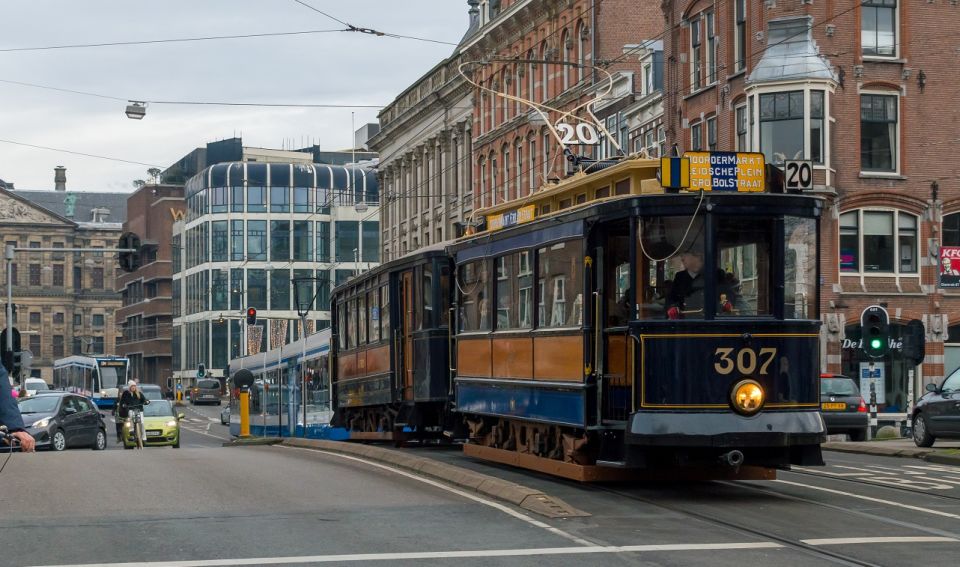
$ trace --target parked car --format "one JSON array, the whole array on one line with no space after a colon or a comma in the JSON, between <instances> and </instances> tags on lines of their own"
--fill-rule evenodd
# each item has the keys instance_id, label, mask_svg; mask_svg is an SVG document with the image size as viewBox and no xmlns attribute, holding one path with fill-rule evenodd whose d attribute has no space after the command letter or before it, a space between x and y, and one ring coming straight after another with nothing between
<instances>
[{"instance_id":1,"label":"parked car","mask_svg":"<svg viewBox=\"0 0 960 567\"><path fill-rule=\"evenodd\" d=\"M24 381L24 385L27 392L27 396L32 396L42 391L46 391L50 389L47 383L43 379L37 378L28 378Z\"/></svg>"},{"instance_id":2,"label":"parked car","mask_svg":"<svg viewBox=\"0 0 960 567\"><path fill-rule=\"evenodd\" d=\"M180 448L180 421L185 417L183 413L175 414L172 404L166 400L152 401L143 408L143 422L146 439L144 446L171 446L175 448ZM123 427L122 437L125 449L131 449L136 446L136 440L129 421L125 419Z\"/></svg>"},{"instance_id":3,"label":"parked car","mask_svg":"<svg viewBox=\"0 0 960 567\"><path fill-rule=\"evenodd\" d=\"M220 382L215 379L200 379L190 390L190 396L191 404L195 405L201 403L214 403L221 406Z\"/></svg>"},{"instance_id":4,"label":"parked car","mask_svg":"<svg viewBox=\"0 0 960 567\"><path fill-rule=\"evenodd\" d=\"M224 406L220 413L220 418L221 424L226 425L230 425L230 416L231 412L230 410L230 406Z\"/></svg>"},{"instance_id":5,"label":"parked car","mask_svg":"<svg viewBox=\"0 0 960 567\"><path fill-rule=\"evenodd\" d=\"M138 384L138 389L142 392L146 399L151 401L158 400L163 400L164 398L162 391L159 385L151 384Z\"/></svg>"},{"instance_id":6,"label":"parked car","mask_svg":"<svg viewBox=\"0 0 960 567\"><path fill-rule=\"evenodd\" d=\"M913 437L915 444L919 447L931 447L937 438L960 438L960 368L952 373L940 384L927 384L926 392L918 401L912 413Z\"/></svg>"},{"instance_id":7,"label":"parked car","mask_svg":"<svg viewBox=\"0 0 960 567\"><path fill-rule=\"evenodd\" d=\"M103 419L92 400L79 395L63 392L49 392L42 395L24 398L19 401L19 408L28 432L35 438L37 446L61 451L69 447L91 447L96 450L106 449L106 426Z\"/></svg>"},{"instance_id":8,"label":"parked car","mask_svg":"<svg viewBox=\"0 0 960 567\"><path fill-rule=\"evenodd\" d=\"M837 434L844 433L848 434L851 441L862 441L866 440L869 423L869 416L865 402L856 383L850 378L842 375L828 374L821 374L820 386L821 413L829 434Z\"/></svg>"}]
</instances>

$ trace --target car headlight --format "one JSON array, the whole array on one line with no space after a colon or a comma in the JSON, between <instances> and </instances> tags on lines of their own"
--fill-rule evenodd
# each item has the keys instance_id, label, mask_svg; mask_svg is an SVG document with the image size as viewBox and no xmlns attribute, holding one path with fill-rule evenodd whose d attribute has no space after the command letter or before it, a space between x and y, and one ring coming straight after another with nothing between
<instances>
[{"instance_id":1,"label":"car headlight","mask_svg":"<svg viewBox=\"0 0 960 567\"><path fill-rule=\"evenodd\" d=\"M176 426L178 422L175 420L170 420L165 423L166 427L174 427Z\"/></svg>"},{"instance_id":2,"label":"car headlight","mask_svg":"<svg viewBox=\"0 0 960 567\"><path fill-rule=\"evenodd\" d=\"M34 423L32 427L42 429L42 428L46 428L49 424L51 420L51 418L46 418L38 421Z\"/></svg>"},{"instance_id":3,"label":"car headlight","mask_svg":"<svg viewBox=\"0 0 960 567\"><path fill-rule=\"evenodd\" d=\"M731 391L731 402L734 410L743 415L752 415L758 412L762 408L765 398L765 394L761 385L754 380L747 379L741 381L734 385Z\"/></svg>"}]
</instances>

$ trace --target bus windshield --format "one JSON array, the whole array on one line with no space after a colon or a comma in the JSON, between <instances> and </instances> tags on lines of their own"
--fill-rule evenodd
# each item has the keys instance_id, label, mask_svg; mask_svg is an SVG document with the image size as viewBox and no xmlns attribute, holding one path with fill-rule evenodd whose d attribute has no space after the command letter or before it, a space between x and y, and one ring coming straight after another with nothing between
<instances>
[{"instance_id":1,"label":"bus windshield","mask_svg":"<svg viewBox=\"0 0 960 567\"><path fill-rule=\"evenodd\" d=\"M118 361L101 361L99 364L101 383L100 388L103 390L117 388L124 383L126 372L126 364Z\"/></svg>"}]
</instances>

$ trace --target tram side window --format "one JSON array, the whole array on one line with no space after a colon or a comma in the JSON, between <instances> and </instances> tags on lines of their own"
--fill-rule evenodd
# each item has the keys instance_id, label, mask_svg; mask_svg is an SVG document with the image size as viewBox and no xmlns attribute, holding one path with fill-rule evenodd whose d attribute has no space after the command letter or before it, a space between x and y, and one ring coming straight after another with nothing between
<instances>
[{"instance_id":1,"label":"tram side window","mask_svg":"<svg viewBox=\"0 0 960 567\"><path fill-rule=\"evenodd\" d=\"M338 327L338 341L340 349L347 349L347 338L346 340L347 332L346 320L347 316L347 306L345 302L338 302L338 319L337 323Z\"/></svg>"},{"instance_id":2,"label":"tram side window","mask_svg":"<svg viewBox=\"0 0 960 567\"><path fill-rule=\"evenodd\" d=\"M488 274L483 259L459 265L458 280L459 326L461 332L490 331Z\"/></svg>"},{"instance_id":3,"label":"tram side window","mask_svg":"<svg viewBox=\"0 0 960 567\"><path fill-rule=\"evenodd\" d=\"M816 276L817 272L817 234L816 221L810 218L788 217L784 218L785 236L785 296L784 317L788 319L818 319L818 300Z\"/></svg>"},{"instance_id":4,"label":"tram side window","mask_svg":"<svg viewBox=\"0 0 960 567\"><path fill-rule=\"evenodd\" d=\"M440 318L439 327L449 327L449 321L450 307L449 303L450 291L450 268L446 265L440 266L439 281L439 288L440 293L439 297L440 305L438 306Z\"/></svg>"},{"instance_id":5,"label":"tram side window","mask_svg":"<svg viewBox=\"0 0 960 567\"><path fill-rule=\"evenodd\" d=\"M365 294L361 292L356 300L357 304L358 339L358 345L364 345L367 341L367 315L366 298Z\"/></svg>"},{"instance_id":6,"label":"tram side window","mask_svg":"<svg viewBox=\"0 0 960 567\"><path fill-rule=\"evenodd\" d=\"M717 292L718 296L717 316L747 316L770 315L772 311L771 264L772 219L748 218L720 218L717 236Z\"/></svg>"},{"instance_id":7,"label":"tram side window","mask_svg":"<svg viewBox=\"0 0 960 567\"><path fill-rule=\"evenodd\" d=\"M369 339L370 343L377 343L380 339L379 312L379 290L375 289L367 293L367 302L368 312L367 310L368 321Z\"/></svg>"},{"instance_id":8,"label":"tram side window","mask_svg":"<svg viewBox=\"0 0 960 567\"><path fill-rule=\"evenodd\" d=\"M422 316L419 320L419 329L430 328L433 326L433 276L432 265L427 264L422 267L422 276L421 280L422 284L421 290L422 296Z\"/></svg>"},{"instance_id":9,"label":"tram side window","mask_svg":"<svg viewBox=\"0 0 960 567\"><path fill-rule=\"evenodd\" d=\"M347 313L347 348L352 349L357 346L356 331L357 307L357 302L355 298L350 300L349 299Z\"/></svg>"},{"instance_id":10,"label":"tram side window","mask_svg":"<svg viewBox=\"0 0 960 567\"><path fill-rule=\"evenodd\" d=\"M526 251L498 257L495 261L497 278L496 282L497 306L497 330L529 329L532 325L532 316L533 286L531 252Z\"/></svg>"},{"instance_id":11,"label":"tram side window","mask_svg":"<svg viewBox=\"0 0 960 567\"><path fill-rule=\"evenodd\" d=\"M705 291L703 217L677 217L654 217L641 219L638 242L640 271L645 277L641 278L637 303L641 305L639 319L660 318L685 319L704 319L704 295Z\"/></svg>"},{"instance_id":12,"label":"tram side window","mask_svg":"<svg viewBox=\"0 0 960 567\"><path fill-rule=\"evenodd\" d=\"M538 259L539 265L538 280L539 302L537 311L538 327L543 328L580 327L583 322L583 261L582 242L575 240L551 245L538 250Z\"/></svg>"},{"instance_id":13,"label":"tram side window","mask_svg":"<svg viewBox=\"0 0 960 567\"><path fill-rule=\"evenodd\" d=\"M380 317L381 331L382 335L385 339L389 339L390 335L390 303L389 288L386 284L380 287Z\"/></svg>"}]
</instances>

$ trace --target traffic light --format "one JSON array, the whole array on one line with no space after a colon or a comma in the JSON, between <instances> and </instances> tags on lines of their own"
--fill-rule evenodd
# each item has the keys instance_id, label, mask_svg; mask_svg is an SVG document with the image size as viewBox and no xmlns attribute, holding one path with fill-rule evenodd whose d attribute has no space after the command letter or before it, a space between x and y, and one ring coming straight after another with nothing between
<instances>
[{"instance_id":1,"label":"traffic light","mask_svg":"<svg viewBox=\"0 0 960 567\"><path fill-rule=\"evenodd\" d=\"M123 251L118 253L118 261L121 268L126 272L133 272L140 268L141 262L140 254L141 242L139 236L130 232L122 234L118 243L118 248L123 249L133 249L133 251Z\"/></svg>"},{"instance_id":2,"label":"traffic light","mask_svg":"<svg viewBox=\"0 0 960 567\"><path fill-rule=\"evenodd\" d=\"M250 307L247 310L247 325L255 325L257 317L257 312L256 308Z\"/></svg>"},{"instance_id":3,"label":"traffic light","mask_svg":"<svg viewBox=\"0 0 960 567\"><path fill-rule=\"evenodd\" d=\"M874 305L867 308L863 311L861 316L862 348L864 353L871 358L881 358L887 354L889 342L889 317L887 312L883 307Z\"/></svg>"},{"instance_id":4,"label":"traffic light","mask_svg":"<svg viewBox=\"0 0 960 567\"><path fill-rule=\"evenodd\" d=\"M12 364L13 368L10 374L16 379L21 376L22 368L22 352L18 351L13 353L13 359Z\"/></svg>"},{"instance_id":5,"label":"traffic light","mask_svg":"<svg viewBox=\"0 0 960 567\"><path fill-rule=\"evenodd\" d=\"M14 326L10 332L10 327L0 332L0 358L4 367L10 375L14 375L14 354L21 350L21 340L19 331ZM7 349L6 337L8 332L13 333L12 342L12 350Z\"/></svg>"}]
</instances>

